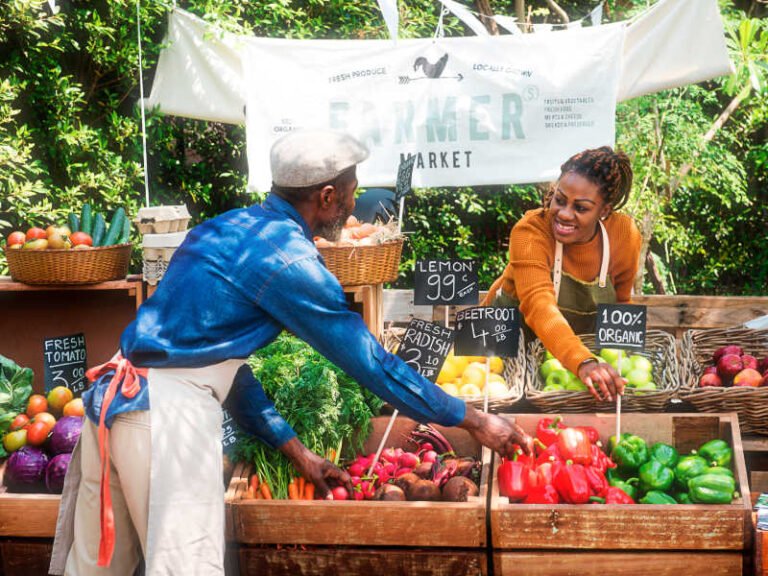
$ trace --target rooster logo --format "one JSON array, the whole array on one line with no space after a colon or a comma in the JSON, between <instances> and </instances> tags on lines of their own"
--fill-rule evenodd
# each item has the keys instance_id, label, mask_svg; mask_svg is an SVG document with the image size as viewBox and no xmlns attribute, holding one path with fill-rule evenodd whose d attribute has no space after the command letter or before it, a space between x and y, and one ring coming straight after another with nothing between
<instances>
[{"instance_id":1,"label":"rooster logo","mask_svg":"<svg viewBox=\"0 0 768 576\"><path fill-rule=\"evenodd\" d=\"M421 67L426 77L431 78L439 78L444 70L448 59L448 52L439 59L434 64L429 62L426 58L422 56L417 58L414 63L413 69L416 71Z\"/></svg>"}]
</instances>

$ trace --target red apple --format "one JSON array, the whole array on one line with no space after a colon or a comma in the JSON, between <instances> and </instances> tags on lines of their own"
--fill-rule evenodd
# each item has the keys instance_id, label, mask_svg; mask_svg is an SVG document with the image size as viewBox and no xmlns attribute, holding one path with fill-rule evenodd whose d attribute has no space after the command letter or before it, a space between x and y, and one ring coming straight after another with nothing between
<instances>
[{"instance_id":1,"label":"red apple","mask_svg":"<svg viewBox=\"0 0 768 576\"><path fill-rule=\"evenodd\" d=\"M759 385L761 387L768 387L768 373L764 375Z\"/></svg>"},{"instance_id":2,"label":"red apple","mask_svg":"<svg viewBox=\"0 0 768 576\"><path fill-rule=\"evenodd\" d=\"M754 387L758 387L763 377L754 369L747 368L739 372L734 378L734 386Z\"/></svg>"},{"instance_id":3,"label":"red apple","mask_svg":"<svg viewBox=\"0 0 768 576\"><path fill-rule=\"evenodd\" d=\"M753 356L748 354L743 354L741 358L744 368L749 368L758 371L758 363L757 359Z\"/></svg>"},{"instance_id":4,"label":"red apple","mask_svg":"<svg viewBox=\"0 0 768 576\"><path fill-rule=\"evenodd\" d=\"M26 237L24 233L19 231L14 231L9 234L7 240L7 244L10 248L10 246L18 245L22 245L26 242Z\"/></svg>"},{"instance_id":5,"label":"red apple","mask_svg":"<svg viewBox=\"0 0 768 576\"><path fill-rule=\"evenodd\" d=\"M727 354L734 354L740 357L743 353L743 349L739 346L733 345L729 345L720 348L714 351L713 355L713 359L714 363L718 363L721 357Z\"/></svg>"},{"instance_id":6,"label":"red apple","mask_svg":"<svg viewBox=\"0 0 768 576\"><path fill-rule=\"evenodd\" d=\"M722 387L723 385L721 378L715 373L706 373L701 376L699 383L699 387Z\"/></svg>"},{"instance_id":7,"label":"red apple","mask_svg":"<svg viewBox=\"0 0 768 576\"><path fill-rule=\"evenodd\" d=\"M768 369L768 357L765 357L759 362L757 370L762 373L765 373Z\"/></svg>"},{"instance_id":8,"label":"red apple","mask_svg":"<svg viewBox=\"0 0 768 576\"><path fill-rule=\"evenodd\" d=\"M717 374L717 367L715 366L709 366L704 369L703 374Z\"/></svg>"},{"instance_id":9,"label":"red apple","mask_svg":"<svg viewBox=\"0 0 768 576\"><path fill-rule=\"evenodd\" d=\"M741 357L735 354L728 353L721 356L717 363L717 369L718 373L721 377L734 376L742 370L743 368Z\"/></svg>"}]
</instances>

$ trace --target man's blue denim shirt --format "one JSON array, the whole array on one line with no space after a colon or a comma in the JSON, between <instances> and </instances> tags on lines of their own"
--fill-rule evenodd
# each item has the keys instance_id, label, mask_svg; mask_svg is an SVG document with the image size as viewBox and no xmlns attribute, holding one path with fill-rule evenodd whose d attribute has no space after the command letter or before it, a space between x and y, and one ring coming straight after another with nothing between
<instances>
[{"instance_id":1,"label":"man's blue denim shirt","mask_svg":"<svg viewBox=\"0 0 768 576\"><path fill-rule=\"evenodd\" d=\"M284 328L299 336L361 384L413 419L448 426L459 424L465 417L466 405L419 375L398 358L383 349L357 313L350 311L340 283L327 269L312 240L310 229L292 205L273 194L261 205L231 211L194 227L176 252L156 292L138 310L137 317L121 335L121 352L137 367L203 367L231 359L245 359L275 339ZM241 428L276 448L295 436L246 365L238 371L226 405ZM142 391L131 400L118 393L109 409L108 425L118 413L149 409L147 382L142 382ZM111 376L103 376L84 396L89 418L98 423L102 397Z\"/></svg>"}]
</instances>

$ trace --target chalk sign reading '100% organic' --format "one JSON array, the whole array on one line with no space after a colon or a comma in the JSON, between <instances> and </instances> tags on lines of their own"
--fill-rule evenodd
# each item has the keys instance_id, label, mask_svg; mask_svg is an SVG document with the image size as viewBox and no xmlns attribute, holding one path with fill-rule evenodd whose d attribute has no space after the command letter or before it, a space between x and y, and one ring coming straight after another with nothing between
<instances>
[{"instance_id":1,"label":"chalk sign reading '100% organic'","mask_svg":"<svg viewBox=\"0 0 768 576\"><path fill-rule=\"evenodd\" d=\"M596 347L601 348L608 348L630 350L643 350L645 346L646 332L646 323L647 311L645 306L625 304L598 304L597 308L596 335Z\"/></svg>"},{"instance_id":2,"label":"chalk sign reading '100% organic'","mask_svg":"<svg viewBox=\"0 0 768 576\"><path fill-rule=\"evenodd\" d=\"M397 355L421 375L434 383L451 348L454 336L454 331L436 324L416 319L412 319L407 328L397 350Z\"/></svg>"},{"instance_id":3,"label":"chalk sign reading '100% organic'","mask_svg":"<svg viewBox=\"0 0 768 576\"><path fill-rule=\"evenodd\" d=\"M86 383L85 373L87 368L86 345L84 333L79 333L73 335L45 338L43 342L44 368L44 385L46 393L57 386L64 386L70 389L77 398L86 388Z\"/></svg>"},{"instance_id":4,"label":"chalk sign reading '100% organic'","mask_svg":"<svg viewBox=\"0 0 768 576\"><path fill-rule=\"evenodd\" d=\"M479 297L478 273L475 260L416 260L415 272L414 304L419 305L470 305L477 304Z\"/></svg>"},{"instance_id":5,"label":"chalk sign reading '100% organic'","mask_svg":"<svg viewBox=\"0 0 768 576\"><path fill-rule=\"evenodd\" d=\"M460 311L456 314L456 340L455 355L460 356L486 356L515 357L518 352L520 329L520 320L518 311L516 307L475 307Z\"/></svg>"}]
</instances>

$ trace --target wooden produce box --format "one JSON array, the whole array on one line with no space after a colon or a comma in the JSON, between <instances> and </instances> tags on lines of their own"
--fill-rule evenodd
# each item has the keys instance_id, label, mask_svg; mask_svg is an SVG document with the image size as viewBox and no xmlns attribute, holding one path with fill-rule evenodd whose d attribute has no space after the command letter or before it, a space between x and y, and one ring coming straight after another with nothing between
<instances>
[{"instance_id":1,"label":"wooden produce box","mask_svg":"<svg viewBox=\"0 0 768 576\"><path fill-rule=\"evenodd\" d=\"M740 498L728 505L567 505L538 505L510 504L507 498L499 495L496 473L500 459L495 459L491 483L491 523L492 545L494 549L561 549L584 550L745 550L751 546L751 509L746 471L737 416L733 414L658 414L622 413L622 432L630 432L645 438L649 445L660 441L674 445L681 453L687 453L709 440L719 438L727 441L734 449L733 467ZM609 436L615 434L615 414L579 414L566 417L565 422L570 425L594 426L600 432L602 444L606 447ZM544 414L507 415L533 435L537 422Z\"/></svg>"},{"instance_id":2,"label":"wooden produce box","mask_svg":"<svg viewBox=\"0 0 768 576\"><path fill-rule=\"evenodd\" d=\"M250 473L250 466L239 465L235 470L227 495L227 506L232 528L229 538L242 544L274 544L425 547L458 548L480 548L486 546L487 495L491 453L476 442L466 431L456 428L437 428L447 437L459 456L474 456L483 462L479 495L464 503L443 502L330 501L260 500L242 500ZM398 417L386 446L405 447L407 434L418 424L408 418ZM363 447L366 454L375 452L390 417L378 417L373 420L373 431Z\"/></svg>"},{"instance_id":3,"label":"wooden produce box","mask_svg":"<svg viewBox=\"0 0 768 576\"><path fill-rule=\"evenodd\" d=\"M8 492L3 480L7 462L3 462L0 468L0 537L35 538L54 538L61 495L56 494L38 493L18 493Z\"/></svg>"}]
</instances>

